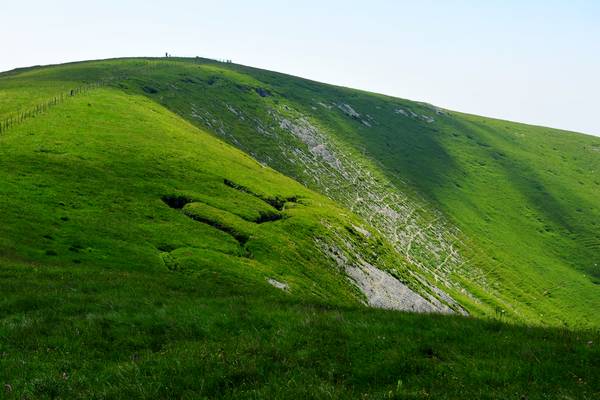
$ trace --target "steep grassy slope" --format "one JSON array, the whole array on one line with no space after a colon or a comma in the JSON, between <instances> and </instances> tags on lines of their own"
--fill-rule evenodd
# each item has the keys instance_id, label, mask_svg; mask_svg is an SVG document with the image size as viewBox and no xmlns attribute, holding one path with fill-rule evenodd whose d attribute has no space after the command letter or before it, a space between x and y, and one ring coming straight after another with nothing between
<instances>
[{"instance_id":1,"label":"steep grassy slope","mask_svg":"<svg viewBox=\"0 0 600 400\"><path fill-rule=\"evenodd\" d=\"M379 257L372 264L384 265L393 254L376 235L359 239L350 230L363 222L338 208L329 200L255 162L247 156L190 125L143 97L127 95L115 89L99 89L81 96L71 97L48 112L14 127L2 139L1 207L3 211L3 223L0 229L1 256L10 259L24 259L50 265L90 264L99 267L153 272L165 270L184 273L203 269L207 264L220 266L241 277L264 282L270 278L285 284L293 295L315 296L336 304L353 304L362 300L360 295L316 244L315 239L327 241L335 230L348 241L356 243L356 249L368 259L371 252Z\"/></svg>"},{"instance_id":2,"label":"steep grassy slope","mask_svg":"<svg viewBox=\"0 0 600 400\"><path fill-rule=\"evenodd\" d=\"M350 180L344 176L340 181L352 183L338 193L328 193L368 219L390 203L369 212L369 205L356 199L379 189L378 184L363 185L366 175L393 188L366 200L372 204L388 195L398 203L396 187L404 194L416 191L407 209L394 209L402 215L394 225L406 230L405 216L424 209L414 224L423 228L445 219L433 210L439 209L463 233L454 235L442 226L423 234L425 240L415 243L423 248L435 238L442 237L437 248L424 254L408 248L412 242L399 240L400 248L409 257L448 279L450 288L457 284L483 301L491 294L496 304L515 318L550 323L598 324L600 267L600 224L599 139L575 134L446 112L424 105L326 86L250 69L239 69L257 81L254 86L265 87L273 93L259 115L249 104L256 94L231 85L214 89L218 93L229 87L232 97L218 96L224 103L213 102L211 115L225 116L231 104L246 120L230 113L221 131L210 118L194 117L194 110L187 111L189 118L214 130L264 161L322 191L330 187L329 182L320 182L292 161L303 158L291 155L299 145L288 139L287 151L273 151L252 118L258 119L275 130L283 126L269 110L293 109L297 120L303 118L327 139L321 140L335 156L333 163L320 153L306 152L314 160L330 166L348 156L348 165L362 164L367 173L350 171ZM161 93L153 95L171 108L186 113L186 105L175 95L192 91L179 80L177 88L160 86ZM456 247L458 256L448 258L454 249L443 246L444 242ZM199 109L200 95L187 101ZM394 234L395 230L381 223L381 231ZM276 146L289 135L280 134L275 138ZM232 99L236 96L249 98L245 102ZM240 78L229 78L226 71L223 78L239 82ZM449 271L439 270L445 261ZM274 160L278 153L284 156Z\"/></svg>"},{"instance_id":3,"label":"steep grassy slope","mask_svg":"<svg viewBox=\"0 0 600 400\"><path fill-rule=\"evenodd\" d=\"M589 136L454 113L423 104L325 85L275 73L199 59L163 60L124 60L70 65L31 71L20 78L26 80L94 80L114 78L114 84L127 91L149 96L199 126L215 133L268 165L333 198L367 220L411 263L414 278L432 291L438 286L475 314L501 314L517 320L547 324L599 325L599 294L600 184L597 172L600 166L600 140Z\"/></svg>"},{"instance_id":4,"label":"steep grassy slope","mask_svg":"<svg viewBox=\"0 0 600 400\"><path fill-rule=\"evenodd\" d=\"M291 240L293 247L305 252L312 248L314 252L303 258L306 262L306 268L310 269L315 264L330 265L338 279L346 280L344 276L339 274L340 268L354 278L365 293L370 294L366 300L372 305L387 306L403 309L422 310L438 309L442 311L456 310L464 313L462 307L438 290L435 286L423 284L410 268L410 261L394 250L387 240L366 224L351 216L349 212L337 208L327 209L326 203L334 204L322 197L312 210L318 210L318 214L312 216L312 224L320 227L320 233L314 228L295 230L290 231L291 226L286 220L289 215L273 208L282 208L287 198L287 208L310 204L310 198L305 199L300 195L305 189L298 190L295 194L260 194L260 186L256 182L249 186L244 182L247 178L231 179L223 173L221 177L217 178L218 183L202 189L218 192L217 186L228 191L219 195L227 197L236 192L238 198L236 203L229 199L215 198L216 193L196 193L179 184L173 185L177 190L165 188L162 194L155 194L155 199L168 198L179 205L170 204L175 208L181 208L184 215L199 222L212 224L231 236L243 245L242 253L246 252L248 246L256 246L257 239L256 228L247 222L258 222L266 240L277 241L274 237L276 231L265 227L282 226L282 231L293 238L283 238L279 241ZM116 69L108 75L92 63L66 67L65 73L85 87L85 76L98 78L94 80L87 79L87 83L103 83L105 88L113 86L123 86L125 72ZM373 266L390 271L426 300L421 301L403 288L395 283L396 300L369 290L363 283L366 281L375 282L381 279L395 278L380 276ZM50 70L36 70L8 77L6 86L11 90L19 82L24 81L23 86L27 87L38 81L52 81L56 71ZM283 250L273 253L273 245L262 253L257 249L249 249L249 253L253 259L255 254L270 256L273 263L278 264L285 260L295 262L301 254L291 251L285 253L286 246L277 246ZM242 205L252 199L270 203L271 209L238 210ZM112 114L98 116L100 123L105 120L116 121L118 110L128 108L123 104L118 104L113 110ZM20 101L15 101L13 114L18 114L18 110L34 109L37 98L32 98L30 104L23 105ZM124 133L131 129L138 120L140 116L132 116L119 127ZM144 135L142 145L146 146L145 150L151 159L157 157L157 149L148 145L148 138ZM159 245L159 249L166 247L181 256L183 244L173 245ZM162 261L172 267L178 263L170 255L162 257ZM219 212L218 208L225 208L226 212L237 214L233 219ZM173 141L173 148L185 147L184 140ZM256 171L252 171L255 181L262 182L261 174ZM327 294L333 301L342 300L335 292ZM67 99L69 103L80 98L68 95L71 89L67 89ZM151 86L143 86L142 93L155 91ZM128 157L128 154L113 153L110 157ZM193 204L185 205L189 202L202 202L204 206L200 208ZM123 173L128 173L131 165L123 165ZM54 115L63 105L59 101L59 106L51 110ZM135 126L136 129L148 129L150 122L143 126ZM92 104L79 113L90 113ZM342 219L343 223L332 223L332 218ZM327 286L319 285L319 290L328 291ZM97 152L97 143L91 143L92 149ZM53 149L43 149L38 151L53 153ZM168 157L181 157L179 149L174 155ZM216 165L209 165L209 169L215 172ZM83 236L95 236L88 232L82 232ZM102 91L96 91L85 96L93 96ZM84 119L77 115L75 121L79 122ZM25 125L33 123L32 119L28 118ZM18 228L20 224L16 221L9 226L13 225ZM57 90L52 96L57 97L61 92ZM94 203L91 207L103 211ZM247 246L245 242L252 236L252 240ZM144 107L140 106L136 109L141 113ZM14 240L19 240L19 235L13 235ZM208 243L204 248L211 248L212 244ZM152 129L159 129L163 122ZM137 147L128 150L138 152ZM136 66L140 63L134 61L132 65ZM215 153L213 157L220 157L219 153ZM290 190L287 184L280 184ZM130 147L139 142L131 142ZM139 257L132 253L130 257ZM282 220L276 224L269 223ZM142 122L150 117L145 116ZM42 120L40 124L48 124ZM184 165L179 168L189 168ZM130 65L125 61L124 66Z\"/></svg>"},{"instance_id":5,"label":"steep grassy slope","mask_svg":"<svg viewBox=\"0 0 600 400\"><path fill-rule=\"evenodd\" d=\"M474 314L501 314L517 320L547 324L598 325L600 297L598 293L600 228L598 167L600 163L600 140L592 137L460 114L408 101L325 85L275 73L200 59L139 60L135 59L70 64L49 68L25 70L4 77L2 87L68 87L75 82L103 82L126 91L148 96L192 122L234 144L270 166L331 197L365 219L409 262L412 281L451 306L455 299ZM18 103L19 109L27 109L27 104ZM31 107L39 99L31 98Z\"/></svg>"},{"instance_id":6,"label":"steep grassy slope","mask_svg":"<svg viewBox=\"0 0 600 400\"><path fill-rule=\"evenodd\" d=\"M504 320L597 326L597 290L588 276L595 274L586 263L594 259L594 176L582 168L597 163L594 139L572 134L547 138L544 131L467 116L439 114L427 106L317 84L275 74L201 60L116 60L31 69L0 75L0 116L17 116L63 94L62 100L3 131L0 137L0 278L0 379L4 396L18 398L191 398L220 396L234 398L346 397L395 398L593 398L599 394L600 338L595 331L529 327L455 316L415 315L364 308L365 296L345 275L364 283L364 275L376 267L389 272L431 303L461 311L457 301L473 315L491 315ZM554 202L527 181L500 180L499 168L536 168L535 146L552 142L566 141L554 157L582 157L560 165L557 181L544 181L550 194L581 171L578 191L558 193ZM477 174L455 175L471 157L486 157L490 165ZM501 126L521 127L529 136L523 145L507 144ZM565 223L573 235L545 229L525 242L540 217L543 223ZM571 218L561 201L576 201L586 221ZM503 196L492 221L486 220L477 207L492 207L496 196ZM262 160L262 164L207 132L220 136ZM533 209L525 218L510 208L522 203ZM385 104L392 109L389 126L383 126ZM71 90L91 84L93 89L71 96ZM265 163L297 178L304 186L270 168ZM544 271L532 268L544 261ZM486 146L471 141L487 139Z\"/></svg>"}]
</instances>

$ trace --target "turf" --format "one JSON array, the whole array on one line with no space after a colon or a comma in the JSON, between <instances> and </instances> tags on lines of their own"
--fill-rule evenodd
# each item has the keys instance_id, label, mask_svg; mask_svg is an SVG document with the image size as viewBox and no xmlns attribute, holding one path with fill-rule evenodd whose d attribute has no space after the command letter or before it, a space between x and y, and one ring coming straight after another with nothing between
<instances>
[{"instance_id":1,"label":"turf","mask_svg":"<svg viewBox=\"0 0 600 400\"><path fill-rule=\"evenodd\" d=\"M293 300L278 291L244 279L221 265L204 268L197 276L189 277L164 272L118 271L88 266L64 267L4 262L0 274L3 284L3 298L0 304L0 376L5 398L149 398L271 398L522 399L596 399L599 393L600 356L599 333L522 326L460 317L410 314L353 307L335 307L322 303Z\"/></svg>"},{"instance_id":2,"label":"turf","mask_svg":"<svg viewBox=\"0 0 600 400\"><path fill-rule=\"evenodd\" d=\"M0 303L0 378L8 398L509 398L594 398L600 395L599 376L598 212L600 140L591 137L439 110L422 104L321 84L279 74L200 59L124 59L70 64L0 73L0 119L27 114L0 135L0 274L4 294ZM364 298L322 248L335 245L352 247L351 255L390 271L418 292L439 295L430 288L436 284L457 300L473 317L417 315L364 308ZM404 228L425 238L404 250L363 202L352 202L364 187L385 198L400 199L416 216ZM342 166L359 166L346 182L326 158L334 155ZM285 291L269 285L269 279L286 284ZM305 151L315 143L318 155Z\"/></svg>"}]
</instances>

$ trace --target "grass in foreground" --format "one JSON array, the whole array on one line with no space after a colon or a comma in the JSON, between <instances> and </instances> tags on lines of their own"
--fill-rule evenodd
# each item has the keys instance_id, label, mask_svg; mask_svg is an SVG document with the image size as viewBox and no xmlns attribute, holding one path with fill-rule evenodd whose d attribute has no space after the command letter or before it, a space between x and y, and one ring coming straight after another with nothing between
<instances>
[{"instance_id":1,"label":"grass in foreground","mask_svg":"<svg viewBox=\"0 0 600 400\"><path fill-rule=\"evenodd\" d=\"M6 398L229 398L344 398L453 399L596 399L600 394L600 337L598 333L527 327L458 317L407 314L356 307L342 308L294 299L265 284L252 284L225 269L207 268L194 277L168 273L123 272L84 267L71 268L5 263L0 271L4 297L0 303L0 378Z\"/></svg>"}]
</instances>

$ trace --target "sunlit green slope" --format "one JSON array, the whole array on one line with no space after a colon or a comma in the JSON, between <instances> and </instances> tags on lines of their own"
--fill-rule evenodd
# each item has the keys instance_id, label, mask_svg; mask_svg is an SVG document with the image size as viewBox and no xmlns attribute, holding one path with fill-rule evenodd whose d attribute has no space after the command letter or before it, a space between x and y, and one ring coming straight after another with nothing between
<instances>
[{"instance_id":1,"label":"sunlit green slope","mask_svg":"<svg viewBox=\"0 0 600 400\"><path fill-rule=\"evenodd\" d=\"M1 202L3 222L0 228L0 255L5 258L51 265L79 265L131 271L187 273L203 272L207 266L215 266L227 273L268 286L268 278L284 284L292 295L320 298L336 304L358 304L363 297L317 246L315 240L327 241L335 230L348 240L357 240L345 227L360 226L362 222L334 205L331 201L308 190L297 183L259 164L246 155L195 128L148 99L109 88L103 88L69 98L49 111L13 127L1 139ZM375 250L382 263L391 254L376 235L357 241L357 248Z\"/></svg>"}]
</instances>

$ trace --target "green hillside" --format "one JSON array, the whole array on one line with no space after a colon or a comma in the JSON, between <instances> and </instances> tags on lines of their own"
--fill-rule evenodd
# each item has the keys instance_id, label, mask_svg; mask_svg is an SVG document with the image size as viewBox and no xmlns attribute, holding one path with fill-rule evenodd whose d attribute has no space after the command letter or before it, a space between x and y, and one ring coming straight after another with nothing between
<instances>
[{"instance_id":1,"label":"green hillside","mask_svg":"<svg viewBox=\"0 0 600 400\"><path fill-rule=\"evenodd\" d=\"M234 398L365 398L593 398L598 395L600 303L600 179L600 138L460 114L424 104L320 84L284 75L201 59L129 59L88 62L18 70L0 74L0 272L4 295L0 303L0 377L5 396L17 398L191 398L220 396ZM409 314L369 308L364 305L410 311L432 311L456 315Z\"/></svg>"},{"instance_id":2,"label":"green hillside","mask_svg":"<svg viewBox=\"0 0 600 400\"><path fill-rule=\"evenodd\" d=\"M600 268L600 138L455 113L427 105L346 89L339 88L243 67L224 65L180 69L168 78L169 67L131 80L131 88L145 83L157 86L158 92L150 96L181 115L243 149L258 159L338 201L369 220L397 244L397 248L424 271L423 275L442 282L445 290L467 305L466 293L479 302L499 307L514 319L545 324L598 325ZM321 136L315 140L329 150L330 155L311 151L312 139L301 138L307 133ZM390 209L401 215L379 222L381 210ZM209 80L216 74L218 78L214 84L195 91L193 86ZM404 237L397 233L400 228L410 231L414 236ZM252 88L266 91L267 96L262 98Z\"/></svg>"}]
</instances>

